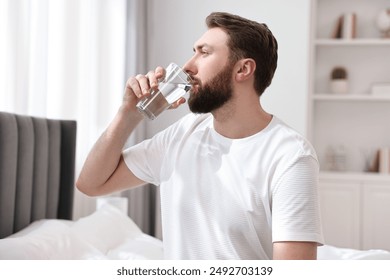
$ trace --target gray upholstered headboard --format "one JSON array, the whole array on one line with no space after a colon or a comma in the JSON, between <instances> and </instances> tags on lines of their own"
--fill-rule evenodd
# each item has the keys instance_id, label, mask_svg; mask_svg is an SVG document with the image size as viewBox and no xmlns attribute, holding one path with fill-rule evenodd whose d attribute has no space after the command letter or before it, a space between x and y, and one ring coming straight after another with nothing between
<instances>
[{"instance_id":1,"label":"gray upholstered headboard","mask_svg":"<svg viewBox=\"0 0 390 280\"><path fill-rule=\"evenodd\" d=\"M70 120L59 120L40 118L0 112L0 239L22 229L36 220L48 218L68 219L72 218L75 164L76 130L76 121Z\"/></svg>"}]
</instances>

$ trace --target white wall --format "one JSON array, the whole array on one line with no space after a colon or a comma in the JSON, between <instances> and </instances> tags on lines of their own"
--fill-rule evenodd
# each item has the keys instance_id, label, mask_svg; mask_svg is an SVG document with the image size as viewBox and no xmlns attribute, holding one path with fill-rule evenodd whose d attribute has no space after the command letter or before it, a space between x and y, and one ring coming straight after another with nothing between
<instances>
[{"instance_id":1,"label":"white wall","mask_svg":"<svg viewBox=\"0 0 390 280\"><path fill-rule=\"evenodd\" d=\"M267 24L278 41L279 45L279 56L278 67L272 84L262 97L262 103L267 111L278 116L306 136L309 53L309 42L310 0L240 0L200 0L194 1L172 0L149 0L149 37L148 63L149 69L153 69L158 65L164 66L174 61L182 66L192 55L193 43L206 31L205 18L212 11L224 11L234 13ZM186 105L176 110L171 110L159 116L159 118L147 123L147 136L151 136L176 120L189 111Z\"/></svg>"}]
</instances>

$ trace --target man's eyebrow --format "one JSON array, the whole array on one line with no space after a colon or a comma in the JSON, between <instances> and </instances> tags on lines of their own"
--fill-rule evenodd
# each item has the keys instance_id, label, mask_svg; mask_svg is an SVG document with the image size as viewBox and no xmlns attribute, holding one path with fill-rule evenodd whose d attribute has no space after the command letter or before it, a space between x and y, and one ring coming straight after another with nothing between
<instances>
[{"instance_id":1,"label":"man's eyebrow","mask_svg":"<svg viewBox=\"0 0 390 280\"><path fill-rule=\"evenodd\" d=\"M203 44L201 44L193 47L193 48L194 53L196 50L201 50L206 47L207 48L211 48L211 46L209 44L205 43Z\"/></svg>"}]
</instances>

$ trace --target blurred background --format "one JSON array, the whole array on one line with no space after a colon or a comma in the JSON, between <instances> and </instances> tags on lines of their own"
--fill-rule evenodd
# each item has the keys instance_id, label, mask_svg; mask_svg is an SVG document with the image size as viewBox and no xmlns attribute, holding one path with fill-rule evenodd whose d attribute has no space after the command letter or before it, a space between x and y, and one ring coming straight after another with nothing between
<instances>
[{"instance_id":1,"label":"blurred background","mask_svg":"<svg viewBox=\"0 0 390 280\"><path fill-rule=\"evenodd\" d=\"M113 117L120 104L126 79L131 75L143 73L160 65L165 66L172 62L182 65L191 57L193 44L206 30L205 17L213 11L227 11L265 23L270 27L279 43L279 65L272 85L264 96L264 101L268 110L278 115L304 134L305 128L308 60L309 20L309 0L290 1L282 0L272 1L246 0L238 2L233 0L213 1L147 0L0 0L0 110L41 117L75 119L78 124L76 173L78 173L89 150ZM153 135L187 113L188 109L186 105L176 110L167 112L154 121L146 121L129 140L131 144ZM94 210L94 201L76 192L75 218L88 214Z\"/></svg>"}]
</instances>

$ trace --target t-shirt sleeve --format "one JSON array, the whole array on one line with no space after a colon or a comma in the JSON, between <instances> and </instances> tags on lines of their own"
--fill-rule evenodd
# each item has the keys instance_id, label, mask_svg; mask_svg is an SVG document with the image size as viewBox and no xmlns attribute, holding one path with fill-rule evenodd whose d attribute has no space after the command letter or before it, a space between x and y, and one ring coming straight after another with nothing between
<instances>
[{"instance_id":1,"label":"t-shirt sleeve","mask_svg":"<svg viewBox=\"0 0 390 280\"><path fill-rule=\"evenodd\" d=\"M313 157L308 155L298 157L296 161L289 166L281 175L273 191L272 208L272 230L273 242L284 241L299 241L316 242L323 245L323 240L320 216L319 198L318 189L318 176L319 172L318 161Z\"/></svg>"},{"instance_id":2,"label":"t-shirt sleeve","mask_svg":"<svg viewBox=\"0 0 390 280\"><path fill-rule=\"evenodd\" d=\"M155 185L159 185L160 181L160 172L163 159L165 153L163 147L163 134L162 132L149 139L144 141L134 146L125 149L122 153L124 160L127 166L133 173L136 176L144 182L151 183Z\"/></svg>"},{"instance_id":3,"label":"t-shirt sleeve","mask_svg":"<svg viewBox=\"0 0 390 280\"><path fill-rule=\"evenodd\" d=\"M181 138L193 121L194 117L192 114L189 114L182 118L167 128L158 133L151 138L131 147L125 149L122 153L125 162L127 166L133 173L136 176L143 181L149 183L156 185L160 185L161 179L161 172L163 164L166 163L166 155L170 153L177 143Z\"/></svg>"}]
</instances>

